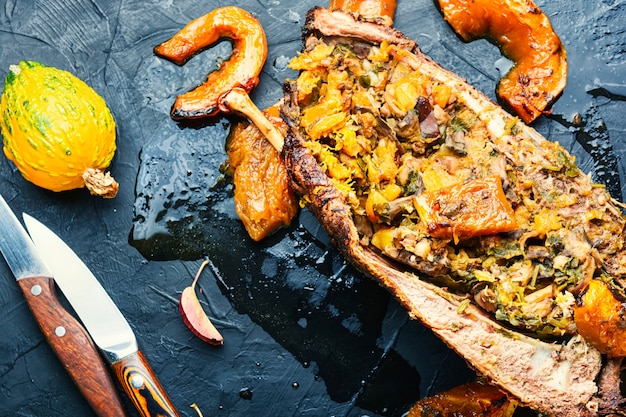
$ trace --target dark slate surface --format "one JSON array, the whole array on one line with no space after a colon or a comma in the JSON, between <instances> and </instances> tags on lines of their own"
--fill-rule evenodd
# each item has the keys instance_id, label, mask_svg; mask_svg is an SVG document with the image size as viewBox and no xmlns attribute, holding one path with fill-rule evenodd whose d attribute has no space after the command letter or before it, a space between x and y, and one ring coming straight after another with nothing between
<instances>
[{"instance_id":1,"label":"dark slate surface","mask_svg":"<svg viewBox=\"0 0 626 417\"><path fill-rule=\"evenodd\" d=\"M28 184L6 158L0 157L0 191L16 213L27 212L56 230L93 270L135 330L140 346L183 417L197 415L190 405L195 402L206 416L400 416L419 398L472 379L473 373L429 331L410 319L388 294L347 265L309 214L304 211L294 225L257 244L247 237L233 210L231 183L220 172L230 120L218 118L196 126L178 125L167 114L175 96L193 87L230 54L230 44L224 41L180 67L156 57L151 50L191 20L223 5L234 4L253 12L266 29L270 51L260 84L251 96L261 108L280 98L282 80L293 75L285 66L300 46L300 27L307 11L315 1L261 0L253 2L135 1L3 0L0 4L0 77L5 77L9 65L28 58L71 71L105 97L118 123L118 151L110 169L122 187L113 201L91 197L83 190L55 194ZM581 168L609 187L615 197L623 201L625 159L626 68L625 1L541 1L537 3L549 15L568 51L570 74L567 88L554 108L554 114L536 121L535 128L576 155ZM6 264L1 261L0 274L0 416L89 416L93 415L41 335ZM500 67L506 66L495 46L483 40L464 45L444 22L432 1L399 0L395 26L417 41L424 51L493 98ZM178 312L177 299L206 256L213 262L200 279L203 305L225 337L225 346L216 348L201 342L186 329ZM582 124L574 124L576 114L582 116ZM137 415L125 399L131 417Z\"/></svg>"}]
</instances>

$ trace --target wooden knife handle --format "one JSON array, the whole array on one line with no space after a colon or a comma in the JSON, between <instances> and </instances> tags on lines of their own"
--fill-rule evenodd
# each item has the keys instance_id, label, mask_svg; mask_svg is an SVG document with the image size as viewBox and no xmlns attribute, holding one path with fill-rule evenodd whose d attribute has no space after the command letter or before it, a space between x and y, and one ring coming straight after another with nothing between
<instances>
[{"instance_id":1,"label":"wooden knife handle","mask_svg":"<svg viewBox=\"0 0 626 417\"><path fill-rule=\"evenodd\" d=\"M142 417L179 417L179 414L171 402L145 358L141 350L127 356L111 364L115 375L133 404Z\"/></svg>"},{"instance_id":2,"label":"wooden knife handle","mask_svg":"<svg viewBox=\"0 0 626 417\"><path fill-rule=\"evenodd\" d=\"M53 279L49 277L30 277L17 280L30 309L47 341L84 397L98 416L105 417L121 417L127 415L121 402L120 396L109 370L97 348L84 328L74 317L65 310L58 300Z\"/></svg>"}]
</instances>

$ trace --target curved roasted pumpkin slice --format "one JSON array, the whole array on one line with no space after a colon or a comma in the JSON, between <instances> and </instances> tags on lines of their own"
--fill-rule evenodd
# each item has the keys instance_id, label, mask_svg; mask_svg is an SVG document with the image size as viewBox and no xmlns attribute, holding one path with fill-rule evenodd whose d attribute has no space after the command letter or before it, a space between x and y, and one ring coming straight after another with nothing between
<instances>
[{"instance_id":1,"label":"curved roasted pumpkin slice","mask_svg":"<svg viewBox=\"0 0 626 417\"><path fill-rule=\"evenodd\" d=\"M237 87L249 92L259 83L259 76L267 56L267 43L264 31L257 19L248 12L238 7L229 6L216 9L205 15L190 22L172 38L154 48L156 54L181 66L195 54L222 39L230 39L234 43L231 58L222 64L219 70L209 74L207 80L196 88L177 97L171 111L171 117L175 119L197 118L215 115L220 112L229 112L230 108L222 105L221 98Z\"/></svg>"},{"instance_id":2,"label":"curved roasted pumpkin slice","mask_svg":"<svg viewBox=\"0 0 626 417\"><path fill-rule=\"evenodd\" d=\"M530 0L437 0L446 20L464 41L469 41L483 37L489 38L499 45L504 55L515 63L513 67L500 81L497 90L498 96L527 123L534 122L561 93L566 85L567 73L566 51L558 36L554 31L548 17Z\"/></svg>"}]
</instances>

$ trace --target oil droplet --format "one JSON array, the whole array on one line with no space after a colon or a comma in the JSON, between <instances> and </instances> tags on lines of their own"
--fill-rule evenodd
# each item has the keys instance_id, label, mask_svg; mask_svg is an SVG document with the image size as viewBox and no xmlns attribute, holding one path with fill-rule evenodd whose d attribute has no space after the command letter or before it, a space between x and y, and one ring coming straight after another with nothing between
<instances>
[{"instance_id":1,"label":"oil droplet","mask_svg":"<svg viewBox=\"0 0 626 417\"><path fill-rule=\"evenodd\" d=\"M273 63L273 67L277 72L281 72L287 70L291 58L283 55L281 55L275 59Z\"/></svg>"},{"instance_id":2,"label":"oil droplet","mask_svg":"<svg viewBox=\"0 0 626 417\"><path fill-rule=\"evenodd\" d=\"M240 398L244 399L245 400L251 400L252 398L253 393L251 389L249 387L245 387L240 390L239 393Z\"/></svg>"},{"instance_id":3,"label":"oil droplet","mask_svg":"<svg viewBox=\"0 0 626 417\"><path fill-rule=\"evenodd\" d=\"M291 22L299 24L300 23L302 18L301 17L299 13L290 9L287 15L288 18Z\"/></svg>"}]
</instances>

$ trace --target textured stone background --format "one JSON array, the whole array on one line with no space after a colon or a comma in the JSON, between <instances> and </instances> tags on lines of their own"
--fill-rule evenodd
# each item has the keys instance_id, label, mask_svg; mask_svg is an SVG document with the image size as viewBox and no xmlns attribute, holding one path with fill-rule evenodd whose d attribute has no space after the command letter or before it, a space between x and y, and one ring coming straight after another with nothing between
<instances>
[{"instance_id":1,"label":"textured stone background","mask_svg":"<svg viewBox=\"0 0 626 417\"><path fill-rule=\"evenodd\" d=\"M224 143L231 120L218 118L199 126L178 125L168 117L174 97L198 84L230 54L230 43L222 42L179 67L154 55L151 48L172 36L189 21L218 7L233 3L254 13L266 30L270 52L260 83L251 96L260 108L274 103L280 97L282 80L293 75L285 65L300 47L300 28L309 7L323 4L308 0L209 1L0 0L0 75L3 79L10 65L26 58L68 70L89 83L108 102L118 124L118 151L110 169L122 188L115 200L96 199L83 190L54 194L27 183L8 160L0 156L0 191L16 213L29 212L59 233L90 266L133 327L141 348L182 416L197 415L189 406L195 402L206 416L400 416L417 399L472 379L473 373L429 331L411 320L388 294L347 265L306 210L292 226L257 244L248 239L234 213L231 184L218 170L225 160ZM626 1L540 1L536 2L549 15L568 52L570 70L567 88L549 117L542 117L534 126L547 137L561 143L577 157L579 165L623 202L625 178L626 40L625 30ZM89 416L93 414L42 337L5 262L0 264L0 416ZM463 44L445 23L432 0L399 0L395 26L417 41L423 51L493 98L499 70L504 64L496 47L486 41ZM206 256L213 264L200 278L204 306L226 339L221 349L204 344L187 330L178 312L177 299ZM582 116L583 125L573 125L574 115ZM129 416L137 415L128 402Z\"/></svg>"}]
</instances>

